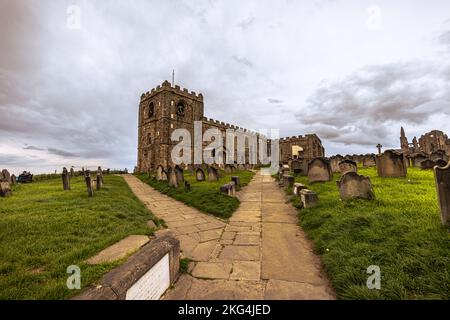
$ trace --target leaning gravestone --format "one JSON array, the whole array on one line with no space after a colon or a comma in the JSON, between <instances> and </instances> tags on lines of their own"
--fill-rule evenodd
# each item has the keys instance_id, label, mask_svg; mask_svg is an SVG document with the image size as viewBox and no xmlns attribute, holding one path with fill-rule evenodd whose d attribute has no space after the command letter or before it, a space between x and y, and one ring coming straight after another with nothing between
<instances>
[{"instance_id":1,"label":"leaning gravestone","mask_svg":"<svg viewBox=\"0 0 450 320\"><path fill-rule=\"evenodd\" d=\"M196 181L205 181L205 174L203 170L204 169L198 168L196 170Z\"/></svg>"},{"instance_id":2,"label":"leaning gravestone","mask_svg":"<svg viewBox=\"0 0 450 320\"><path fill-rule=\"evenodd\" d=\"M450 226L450 162L444 167L439 167L437 166L434 168L436 185L437 189L438 198L441 211L441 221L444 226Z\"/></svg>"},{"instance_id":3,"label":"leaning gravestone","mask_svg":"<svg viewBox=\"0 0 450 320\"><path fill-rule=\"evenodd\" d=\"M234 182L231 182L221 186L220 188L220 192L226 194L226 195L234 197L236 193L236 190Z\"/></svg>"},{"instance_id":4,"label":"leaning gravestone","mask_svg":"<svg viewBox=\"0 0 450 320\"><path fill-rule=\"evenodd\" d=\"M62 172L62 176L63 190L70 190L70 180L68 171L66 167L64 167Z\"/></svg>"},{"instance_id":5,"label":"leaning gravestone","mask_svg":"<svg viewBox=\"0 0 450 320\"><path fill-rule=\"evenodd\" d=\"M183 169L177 165L176 167L175 165L175 172L177 183L180 184L184 182L184 176Z\"/></svg>"},{"instance_id":6,"label":"leaning gravestone","mask_svg":"<svg viewBox=\"0 0 450 320\"><path fill-rule=\"evenodd\" d=\"M173 187L178 188L178 185L177 176L174 168L169 167L167 171L168 178L168 182L169 186Z\"/></svg>"},{"instance_id":7,"label":"leaning gravestone","mask_svg":"<svg viewBox=\"0 0 450 320\"><path fill-rule=\"evenodd\" d=\"M294 183L293 194L297 196L301 195L300 194L300 191L304 189L308 189L307 188L304 184L298 183Z\"/></svg>"},{"instance_id":8,"label":"leaning gravestone","mask_svg":"<svg viewBox=\"0 0 450 320\"><path fill-rule=\"evenodd\" d=\"M346 159L348 160L344 160L339 163L339 167L341 175L343 175L347 173L348 172L357 172L357 163L354 161L350 160Z\"/></svg>"},{"instance_id":9,"label":"leaning gravestone","mask_svg":"<svg viewBox=\"0 0 450 320\"><path fill-rule=\"evenodd\" d=\"M3 169L2 172L3 180L8 181L6 182L10 182L11 180L11 176L8 170L7 169Z\"/></svg>"},{"instance_id":10,"label":"leaning gravestone","mask_svg":"<svg viewBox=\"0 0 450 320\"><path fill-rule=\"evenodd\" d=\"M339 181L337 181L337 185L341 199L346 200L356 198L370 200L375 198L374 194L373 187L371 183L370 178L362 175L359 175L355 172L348 172L343 175Z\"/></svg>"},{"instance_id":11,"label":"leaning gravestone","mask_svg":"<svg viewBox=\"0 0 450 320\"><path fill-rule=\"evenodd\" d=\"M383 177L405 177L407 173L407 169L405 165L404 156L402 153L397 152L393 150L387 150L382 154L376 156L376 160L377 170L378 176Z\"/></svg>"},{"instance_id":12,"label":"leaning gravestone","mask_svg":"<svg viewBox=\"0 0 450 320\"><path fill-rule=\"evenodd\" d=\"M329 161L324 158L320 157L319 157L310 161L308 165L308 178L310 182L324 182L329 181L331 180L333 175L332 172Z\"/></svg>"},{"instance_id":13,"label":"leaning gravestone","mask_svg":"<svg viewBox=\"0 0 450 320\"><path fill-rule=\"evenodd\" d=\"M219 173L217 169L213 167L209 167L208 170L208 181L212 182L214 181L218 181L219 179Z\"/></svg>"}]
</instances>

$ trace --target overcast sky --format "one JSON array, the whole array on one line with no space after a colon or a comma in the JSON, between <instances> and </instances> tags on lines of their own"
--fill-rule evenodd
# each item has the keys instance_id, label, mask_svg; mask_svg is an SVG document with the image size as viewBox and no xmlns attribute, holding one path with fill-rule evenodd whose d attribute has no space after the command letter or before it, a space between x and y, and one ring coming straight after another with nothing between
<instances>
[{"instance_id":1,"label":"overcast sky","mask_svg":"<svg viewBox=\"0 0 450 320\"><path fill-rule=\"evenodd\" d=\"M375 152L378 142L387 147L399 147L399 131L402 124L410 139L432 129L440 129L450 133L450 0L365 1L357 0L265 1L206 1L22 0L0 0L0 167L16 172L26 169L38 172L60 171L62 166L97 166L133 169L136 162L137 134L137 113L140 95L171 77L175 68L175 82L181 86L203 94L205 99L205 116L255 130L278 128L282 137L316 132L322 140L328 155Z\"/></svg>"}]
</instances>

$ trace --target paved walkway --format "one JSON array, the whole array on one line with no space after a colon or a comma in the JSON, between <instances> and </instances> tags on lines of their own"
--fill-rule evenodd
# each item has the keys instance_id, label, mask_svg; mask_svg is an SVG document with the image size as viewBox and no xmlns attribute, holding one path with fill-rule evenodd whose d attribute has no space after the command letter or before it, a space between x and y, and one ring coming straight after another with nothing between
<instances>
[{"instance_id":1,"label":"paved walkway","mask_svg":"<svg viewBox=\"0 0 450 320\"><path fill-rule=\"evenodd\" d=\"M263 170L256 174L251 182L237 194L242 204L227 222L201 212L158 192L132 175L122 175L139 199L144 202L154 215L165 220L171 231L181 242L182 255L194 261L190 274L183 274L172 289L167 292L164 299L198 300L203 299L222 300L231 299L334 299L334 294L321 270L320 262L317 256L312 252L311 245L297 225L297 211L287 200L283 190L279 188L273 178Z\"/></svg>"}]
</instances>

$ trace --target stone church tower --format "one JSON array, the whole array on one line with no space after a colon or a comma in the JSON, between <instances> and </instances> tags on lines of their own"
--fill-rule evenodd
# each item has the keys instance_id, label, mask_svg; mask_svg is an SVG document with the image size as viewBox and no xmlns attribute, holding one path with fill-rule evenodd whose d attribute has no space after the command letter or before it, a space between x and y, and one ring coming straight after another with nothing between
<instances>
[{"instance_id":1,"label":"stone church tower","mask_svg":"<svg viewBox=\"0 0 450 320\"><path fill-rule=\"evenodd\" d=\"M170 138L173 130L179 128L184 128L193 133L194 121L201 121L203 117L204 107L202 94L197 94L186 89L182 89L178 86L172 87L167 80L163 84L142 95L139 107L138 146L138 172L144 172L151 170L155 170L157 165L172 166L171 156L170 158L172 148L178 142L172 142Z\"/></svg>"}]
</instances>

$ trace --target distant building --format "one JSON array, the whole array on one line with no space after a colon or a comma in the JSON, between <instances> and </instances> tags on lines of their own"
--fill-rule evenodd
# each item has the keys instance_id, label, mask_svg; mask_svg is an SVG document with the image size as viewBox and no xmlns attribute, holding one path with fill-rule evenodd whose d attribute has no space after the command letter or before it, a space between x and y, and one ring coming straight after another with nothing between
<instances>
[{"instance_id":1,"label":"distant building","mask_svg":"<svg viewBox=\"0 0 450 320\"><path fill-rule=\"evenodd\" d=\"M194 138L194 121L202 121L203 132L210 128L218 128L225 135L225 129L245 129L226 123L204 117L204 100L202 95L177 86L173 86L167 81L165 81L149 92L142 94L139 107L137 171L144 172L155 170L159 164L165 167L174 165L171 159L171 150L178 142L171 142L171 135L174 130L180 128L187 129L191 134ZM325 152L319 137L313 133L307 135L280 139L280 162L286 162L293 159L303 159L307 161L315 157L323 157ZM224 149L225 153L230 151ZM245 163L249 161L248 156Z\"/></svg>"}]
</instances>

